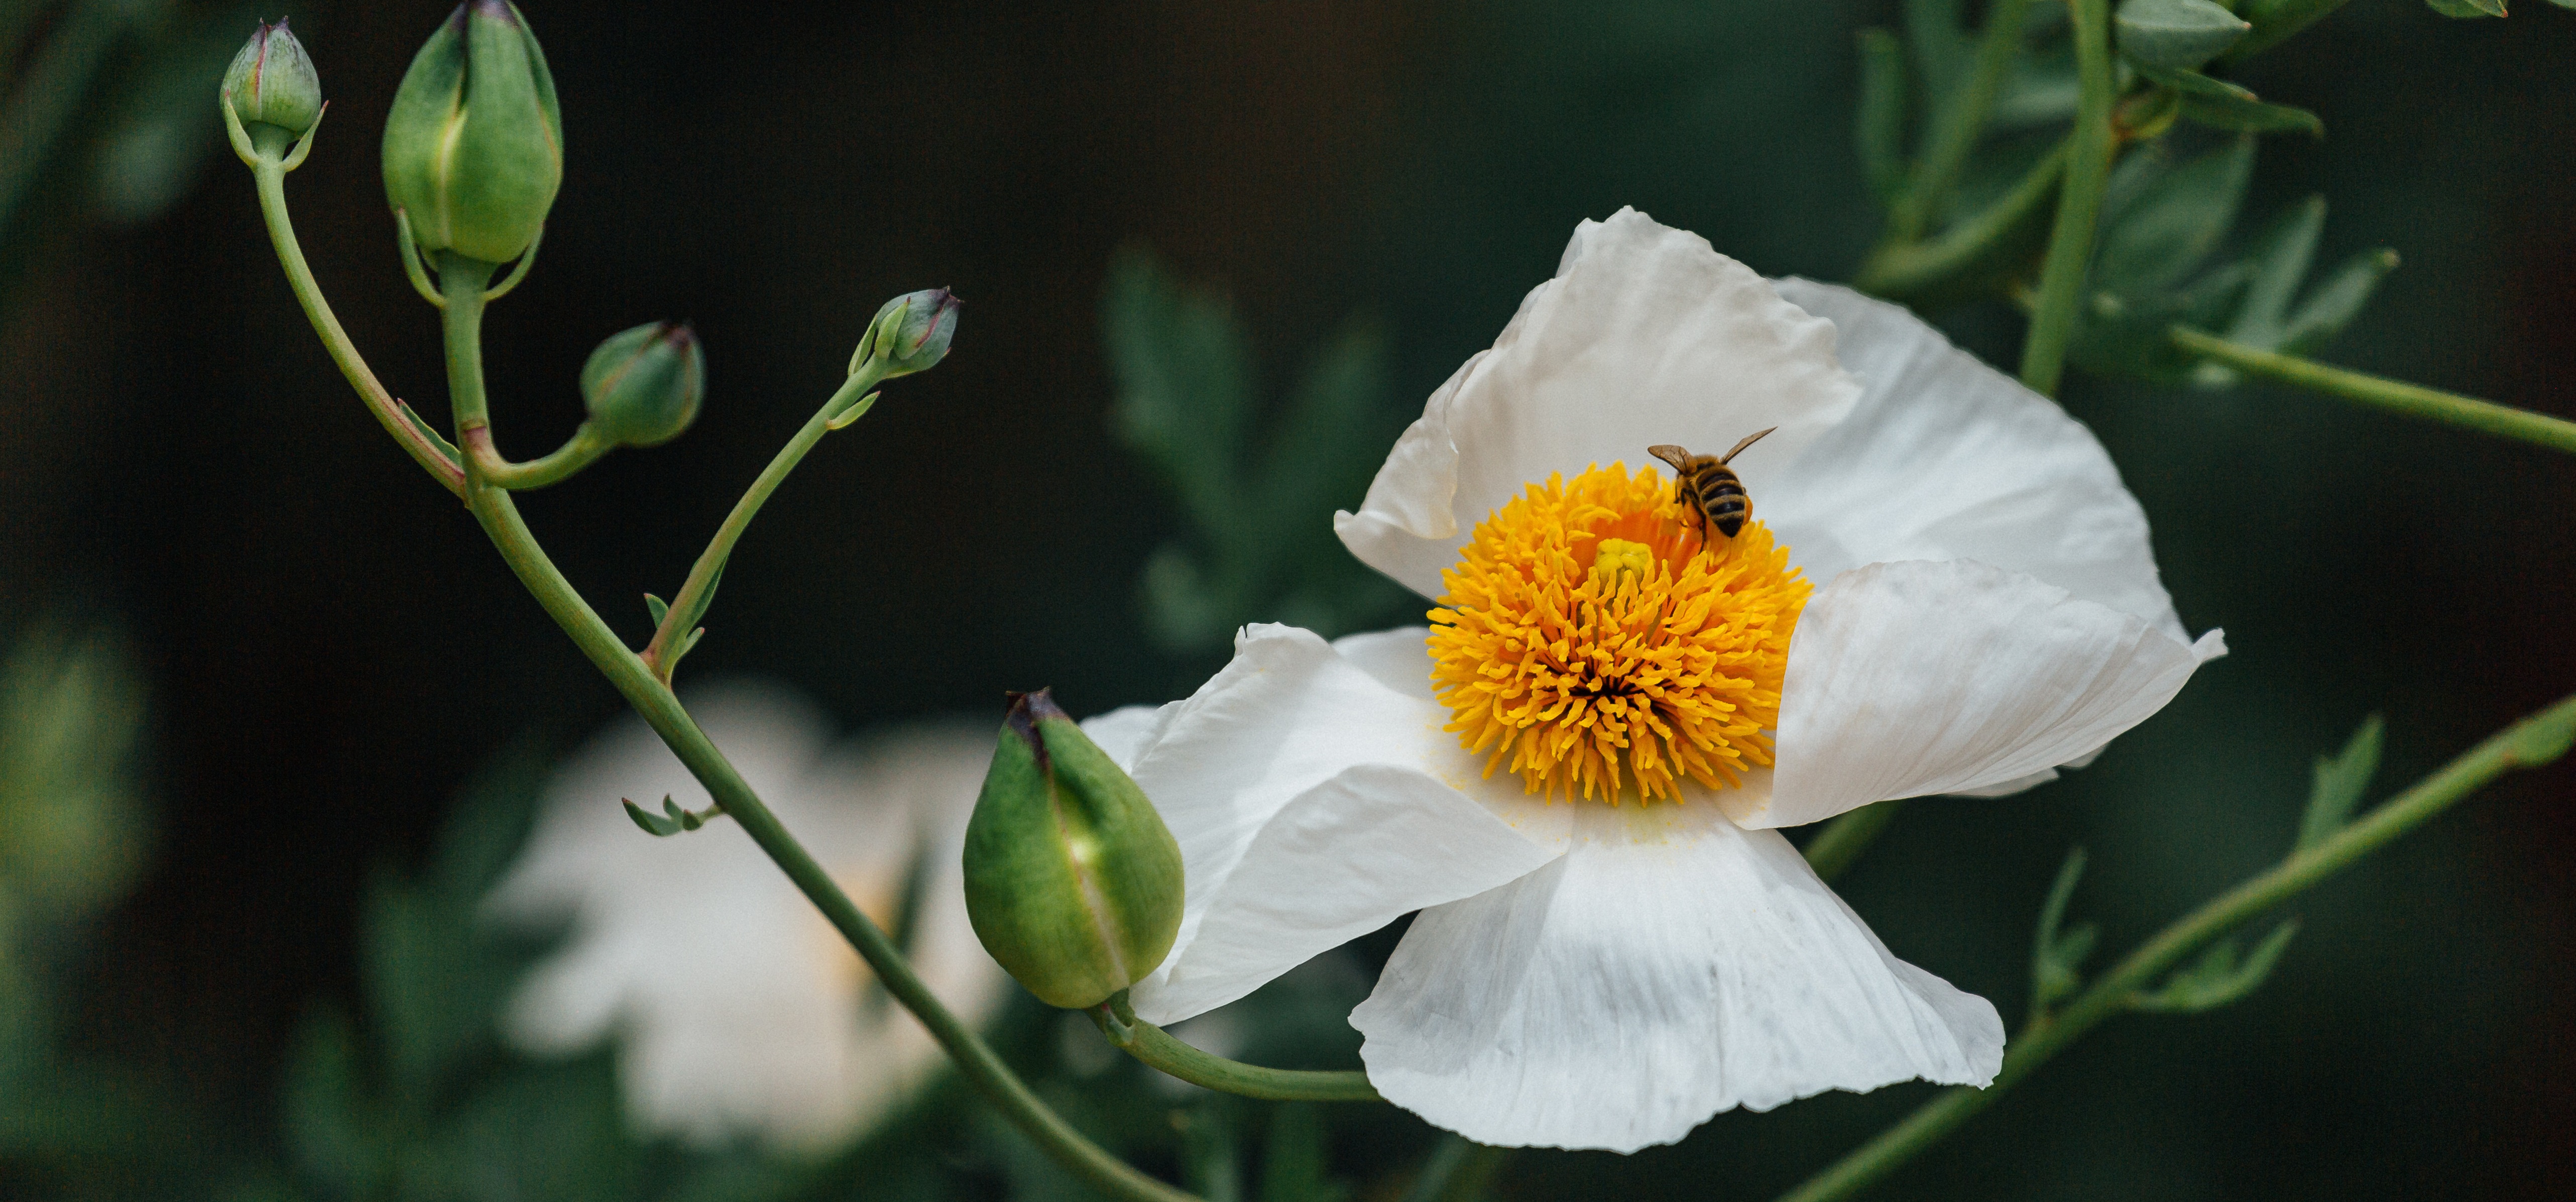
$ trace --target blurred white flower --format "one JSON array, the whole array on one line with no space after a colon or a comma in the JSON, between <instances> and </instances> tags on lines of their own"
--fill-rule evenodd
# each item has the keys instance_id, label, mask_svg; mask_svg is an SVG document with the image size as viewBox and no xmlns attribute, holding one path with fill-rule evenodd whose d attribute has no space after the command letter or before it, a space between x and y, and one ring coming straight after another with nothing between
<instances>
[{"instance_id":1,"label":"blurred white flower","mask_svg":"<svg viewBox=\"0 0 2576 1202\"><path fill-rule=\"evenodd\" d=\"M516 1045L539 1054L574 1054L614 1035L630 1116L643 1128L709 1146L749 1136L779 1149L825 1152L853 1138L943 1068L942 1052L915 1019L881 990L861 960L749 838L723 818L682 837L654 838L635 827L618 802L627 797L655 812L666 793L693 810L711 805L708 795L640 719L627 715L572 756L551 779L528 849L488 900L495 915L518 924L569 924L564 946L535 967L503 1015L504 1034ZM966 918L959 860L964 830L993 749L993 726L959 721L889 729L833 743L824 717L782 690L740 686L693 693L691 711L761 797L870 916L899 936L923 981L970 1025L989 1019L1006 997L1005 976L983 951Z\"/></svg>"},{"instance_id":2,"label":"blurred white flower","mask_svg":"<svg viewBox=\"0 0 2576 1202\"><path fill-rule=\"evenodd\" d=\"M1534 290L1492 348L1467 360L1395 445L1358 511L1337 515L1336 532L1358 558L1440 604L1431 626L1326 640L1290 626L1247 626L1230 665L1184 702L1105 715L1085 725L1163 811L1188 864L1186 912L1171 955L1132 992L1138 1015L1167 1024L1223 1005L1327 948L1421 910L1353 1022L1371 1082L1393 1102L1482 1143L1628 1150L1677 1140L1718 1111L1912 1079L1984 1085L1998 1068L2005 1034L1993 1006L1894 956L1773 828L1818 821L1887 797L2009 793L2049 779L2160 709L2223 641L2187 636L2158 578L2145 517L2098 441L2057 406L1980 363L1903 309L1808 280L1768 281L1691 235L1626 211L1579 227L1554 278ZM1713 453L1769 429L1736 464L1753 514L1715 542L1646 455L1659 443Z\"/></svg>"}]
</instances>

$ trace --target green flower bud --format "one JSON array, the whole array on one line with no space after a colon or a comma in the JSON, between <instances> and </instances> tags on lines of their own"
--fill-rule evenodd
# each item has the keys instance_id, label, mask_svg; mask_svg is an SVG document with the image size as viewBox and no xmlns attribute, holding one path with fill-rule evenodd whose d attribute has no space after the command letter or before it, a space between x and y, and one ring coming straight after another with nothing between
<instances>
[{"instance_id":1,"label":"green flower bud","mask_svg":"<svg viewBox=\"0 0 2576 1202\"><path fill-rule=\"evenodd\" d=\"M888 367L888 378L930 369L945 357L954 336L962 301L945 288L913 292L887 302L874 317L848 368L853 375L872 357Z\"/></svg>"},{"instance_id":2,"label":"green flower bud","mask_svg":"<svg viewBox=\"0 0 2576 1202\"><path fill-rule=\"evenodd\" d=\"M963 856L968 915L988 953L1042 1001L1068 1009L1095 1006L1157 968L1175 941L1183 905L1183 865L1179 846L1142 790L1042 691L1016 696L966 834Z\"/></svg>"},{"instance_id":3,"label":"green flower bud","mask_svg":"<svg viewBox=\"0 0 2576 1202\"><path fill-rule=\"evenodd\" d=\"M2231 47L2251 29L2250 24L2213 0L2122 0L2114 20L2121 52L2136 63L2167 70L2192 70Z\"/></svg>"},{"instance_id":4,"label":"green flower bud","mask_svg":"<svg viewBox=\"0 0 2576 1202\"><path fill-rule=\"evenodd\" d=\"M491 264L516 258L538 233L556 195L562 176L561 119L554 86L541 49L516 7L503 0L471 0L457 8L416 55L392 102L383 143L383 173L390 203L407 214L413 239L425 254L446 250Z\"/></svg>"},{"instance_id":5,"label":"green flower bud","mask_svg":"<svg viewBox=\"0 0 2576 1202\"><path fill-rule=\"evenodd\" d=\"M266 122L300 137L318 121L323 104L316 70L301 44L288 30L286 17L273 25L262 23L233 59L221 84L223 93L244 125Z\"/></svg>"},{"instance_id":6,"label":"green flower bud","mask_svg":"<svg viewBox=\"0 0 2576 1202\"><path fill-rule=\"evenodd\" d=\"M588 358L581 375L581 387L592 427L614 443L636 447L653 446L679 436L696 418L704 390L704 364L699 342L689 326L667 322L639 325L605 339Z\"/></svg>"}]
</instances>

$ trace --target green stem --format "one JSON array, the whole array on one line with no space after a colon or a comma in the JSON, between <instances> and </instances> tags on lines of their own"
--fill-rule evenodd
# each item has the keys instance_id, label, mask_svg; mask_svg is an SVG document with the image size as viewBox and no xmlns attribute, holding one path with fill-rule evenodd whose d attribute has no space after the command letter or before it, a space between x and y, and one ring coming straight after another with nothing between
<instances>
[{"instance_id":1,"label":"green stem","mask_svg":"<svg viewBox=\"0 0 2576 1202\"><path fill-rule=\"evenodd\" d=\"M1361 1071L1282 1070L1245 1064L1211 1054L1179 1040L1157 1026L1136 1019L1123 992L1088 1011L1110 1042L1144 1063L1178 1079L1216 1091L1275 1101L1384 1101Z\"/></svg>"},{"instance_id":2,"label":"green stem","mask_svg":"<svg viewBox=\"0 0 2576 1202\"><path fill-rule=\"evenodd\" d=\"M1894 818L1903 803L1899 799L1877 802L1846 813L1829 822L1804 850L1804 855L1820 879L1831 881L1847 869Z\"/></svg>"},{"instance_id":3,"label":"green stem","mask_svg":"<svg viewBox=\"0 0 2576 1202\"><path fill-rule=\"evenodd\" d=\"M87 0L76 4L58 23L15 90L0 88L12 101L0 114L0 235L9 231L22 203L73 118L89 100L91 84L126 29L131 5L114 0Z\"/></svg>"},{"instance_id":4,"label":"green stem","mask_svg":"<svg viewBox=\"0 0 2576 1202\"><path fill-rule=\"evenodd\" d=\"M325 300L302 253L289 218L283 188L285 171L280 156L283 146L274 138L263 139L254 171L260 205L270 237L290 285L327 352L377 420L425 471L450 491L463 496L465 476L457 452L416 419L373 375Z\"/></svg>"},{"instance_id":5,"label":"green stem","mask_svg":"<svg viewBox=\"0 0 2576 1202\"><path fill-rule=\"evenodd\" d=\"M1877 1181L1943 1137L2099 1023L2129 1008L2135 996L2186 956L2436 816L2507 771L2544 765L2562 755L2576 736L2576 696L2571 696L2495 735L2340 832L2230 890L2154 936L2060 1012L2036 1016L2009 1048L1994 1082L1986 1088L1953 1087L1787 1195L1780 1202L1818 1202L1849 1197Z\"/></svg>"},{"instance_id":6,"label":"green stem","mask_svg":"<svg viewBox=\"0 0 2576 1202\"><path fill-rule=\"evenodd\" d=\"M2114 96L2107 0L2068 0L2078 68L2079 102L2056 219L2042 274L2035 313L2026 340L2020 375L2024 386L2054 397L2061 380L2065 353L2073 331L2093 249L2096 224L2117 141L2111 118Z\"/></svg>"},{"instance_id":7,"label":"green stem","mask_svg":"<svg viewBox=\"0 0 2576 1202\"><path fill-rule=\"evenodd\" d=\"M1924 154L1890 214L1891 241L1908 244L1921 238L1941 209L1976 144L2020 47L2028 0L1995 0L1988 10L1978 52L1968 79L1937 114Z\"/></svg>"},{"instance_id":8,"label":"green stem","mask_svg":"<svg viewBox=\"0 0 2576 1202\"><path fill-rule=\"evenodd\" d=\"M543 457L524 463L514 463L501 456L493 442L488 423L463 430L460 436L463 452L474 461L478 478L514 492L546 487L569 478L614 449L615 444L597 433L592 425L586 421L563 446Z\"/></svg>"},{"instance_id":9,"label":"green stem","mask_svg":"<svg viewBox=\"0 0 2576 1202\"><path fill-rule=\"evenodd\" d=\"M2169 335L2180 349L2255 377L2347 399L2413 417L2450 424L2568 452L2576 452L2576 422L2492 402L2324 365L2302 358L2245 346L2184 326L2174 326Z\"/></svg>"},{"instance_id":10,"label":"green stem","mask_svg":"<svg viewBox=\"0 0 2576 1202\"><path fill-rule=\"evenodd\" d=\"M732 509L694 565L641 656L667 682L673 665L672 650L704 613L707 596L735 546L759 510L816 443L837 424L847 425L852 407L862 402L869 390L886 377L888 369L872 357L851 374L778 453Z\"/></svg>"},{"instance_id":11,"label":"green stem","mask_svg":"<svg viewBox=\"0 0 2576 1202\"><path fill-rule=\"evenodd\" d=\"M950 1055L962 1075L1042 1150L1091 1184L1114 1197L1149 1202L1195 1202L1190 1195L1136 1171L1088 1140L1044 1104L969 1026L950 1012L914 972L886 934L868 919L756 795L639 656L625 647L551 562L523 521L509 493L474 475L467 485L467 504L521 582L731 816L861 955L886 990L916 1016ZM489 266L451 260L440 272L447 303L443 313L452 400L462 420L483 418L485 404L480 369L479 330Z\"/></svg>"},{"instance_id":12,"label":"green stem","mask_svg":"<svg viewBox=\"0 0 2576 1202\"><path fill-rule=\"evenodd\" d=\"M1925 242L1883 241L1866 260L1854 280L1854 287L1884 297L1902 297L1926 293L1980 265L2039 215L2056 192L2067 158L2071 136L2033 166L2003 198L1968 220L1956 224L1933 239Z\"/></svg>"}]
</instances>

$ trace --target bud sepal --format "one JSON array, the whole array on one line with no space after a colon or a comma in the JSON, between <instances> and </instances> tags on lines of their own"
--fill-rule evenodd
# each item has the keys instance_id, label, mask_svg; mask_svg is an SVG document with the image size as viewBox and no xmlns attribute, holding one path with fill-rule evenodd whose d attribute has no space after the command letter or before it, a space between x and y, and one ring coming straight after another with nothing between
<instances>
[{"instance_id":1,"label":"bud sepal","mask_svg":"<svg viewBox=\"0 0 2576 1202\"><path fill-rule=\"evenodd\" d=\"M957 326L962 301L946 288L916 291L886 302L872 320L849 364L849 374L856 375L873 359L882 371L881 379L914 373L933 367L947 355Z\"/></svg>"},{"instance_id":2,"label":"bud sepal","mask_svg":"<svg viewBox=\"0 0 2576 1202\"><path fill-rule=\"evenodd\" d=\"M559 189L562 175L562 123L554 87L541 47L519 11L505 0L468 0L438 27L413 60L393 100L383 140L383 173L390 205L407 216L413 241L429 256L445 250L494 265L516 259L533 242Z\"/></svg>"},{"instance_id":3,"label":"bud sepal","mask_svg":"<svg viewBox=\"0 0 2576 1202\"><path fill-rule=\"evenodd\" d=\"M1183 905L1183 862L1177 843L1143 791L1042 691L1016 696L966 834L963 861L969 919L988 952L1031 992L1050 1005L1079 1009L1097 1005L1157 969L1175 942Z\"/></svg>"},{"instance_id":4,"label":"bud sepal","mask_svg":"<svg viewBox=\"0 0 2576 1202\"><path fill-rule=\"evenodd\" d=\"M220 89L227 105L241 123L273 125L300 139L320 120L323 106L316 69L300 42L289 32L287 19L282 18L274 25L262 23L230 63Z\"/></svg>"}]
</instances>

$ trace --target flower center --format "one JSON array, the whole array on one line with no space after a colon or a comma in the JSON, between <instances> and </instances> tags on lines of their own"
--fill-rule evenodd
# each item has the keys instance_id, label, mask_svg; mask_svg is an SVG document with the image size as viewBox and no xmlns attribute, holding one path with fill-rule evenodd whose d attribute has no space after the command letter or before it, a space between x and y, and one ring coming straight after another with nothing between
<instances>
[{"instance_id":1,"label":"flower center","mask_svg":"<svg viewBox=\"0 0 2576 1202\"><path fill-rule=\"evenodd\" d=\"M1776 725L1791 631L1812 589L1759 520L1710 547L1668 479L1651 467L1629 476L1621 463L1533 485L1477 526L1459 564L1447 572L1429 643L1435 689L1455 716L1448 726L1472 752L1492 749L1485 776L1508 763L1532 791L1618 803L1623 795L1678 800L1684 776L1711 788L1733 787L1744 769L1772 764L1768 729Z\"/></svg>"}]
</instances>

